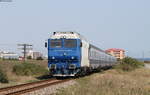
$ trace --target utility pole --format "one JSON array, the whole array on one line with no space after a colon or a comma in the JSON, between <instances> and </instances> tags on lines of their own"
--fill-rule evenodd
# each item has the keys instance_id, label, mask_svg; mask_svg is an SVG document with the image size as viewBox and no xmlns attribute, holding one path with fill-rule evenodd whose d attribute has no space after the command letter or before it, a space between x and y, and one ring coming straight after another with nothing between
<instances>
[{"instance_id":1,"label":"utility pole","mask_svg":"<svg viewBox=\"0 0 150 95\"><path fill-rule=\"evenodd\" d=\"M26 55L28 51L33 49L32 46L34 45L26 44L19 44L17 45L23 47L18 49L20 49L24 51L22 52L24 56L24 63L26 60Z\"/></svg>"},{"instance_id":2,"label":"utility pole","mask_svg":"<svg viewBox=\"0 0 150 95\"><path fill-rule=\"evenodd\" d=\"M143 62L145 61L145 54L143 50L142 54Z\"/></svg>"}]
</instances>

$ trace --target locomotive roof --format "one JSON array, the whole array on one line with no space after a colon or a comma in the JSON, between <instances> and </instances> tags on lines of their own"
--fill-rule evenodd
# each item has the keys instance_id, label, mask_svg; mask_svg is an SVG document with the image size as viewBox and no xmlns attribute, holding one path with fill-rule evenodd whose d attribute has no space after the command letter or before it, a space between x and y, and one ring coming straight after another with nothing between
<instances>
[{"instance_id":1,"label":"locomotive roof","mask_svg":"<svg viewBox=\"0 0 150 95\"><path fill-rule=\"evenodd\" d=\"M105 51L91 44L90 45L90 46L102 52L107 53Z\"/></svg>"},{"instance_id":2,"label":"locomotive roof","mask_svg":"<svg viewBox=\"0 0 150 95\"><path fill-rule=\"evenodd\" d=\"M87 41L82 35L76 32L53 32L53 35L49 38L54 39L58 39L62 38L71 39L81 39Z\"/></svg>"}]
</instances>

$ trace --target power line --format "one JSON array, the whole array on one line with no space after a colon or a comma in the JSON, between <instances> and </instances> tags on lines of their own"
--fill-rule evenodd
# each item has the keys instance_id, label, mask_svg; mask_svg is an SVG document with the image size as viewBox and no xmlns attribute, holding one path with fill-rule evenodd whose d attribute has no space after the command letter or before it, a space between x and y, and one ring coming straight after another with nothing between
<instances>
[{"instance_id":1,"label":"power line","mask_svg":"<svg viewBox=\"0 0 150 95\"><path fill-rule=\"evenodd\" d=\"M26 44L19 44L17 45L22 47L23 48L18 48L24 51L22 52L24 56L24 62L26 59L26 55L28 51L33 49L32 46L34 45Z\"/></svg>"}]
</instances>

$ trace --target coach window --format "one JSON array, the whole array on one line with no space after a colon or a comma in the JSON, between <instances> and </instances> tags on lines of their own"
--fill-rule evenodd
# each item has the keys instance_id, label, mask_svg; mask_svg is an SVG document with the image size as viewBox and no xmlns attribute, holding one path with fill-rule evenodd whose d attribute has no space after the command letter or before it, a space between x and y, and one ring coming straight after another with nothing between
<instances>
[{"instance_id":1,"label":"coach window","mask_svg":"<svg viewBox=\"0 0 150 95\"><path fill-rule=\"evenodd\" d=\"M62 47L62 43L61 39L52 39L50 42L50 46L53 48L61 48Z\"/></svg>"},{"instance_id":2,"label":"coach window","mask_svg":"<svg viewBox=\"0 0 150 95\"><path fill-rule=\"evenodd\" d=\"M67 48L73 48L77 46L77 41L73 39L65 39L64 47L65 46Z\"/></svg>"}]
</instances>

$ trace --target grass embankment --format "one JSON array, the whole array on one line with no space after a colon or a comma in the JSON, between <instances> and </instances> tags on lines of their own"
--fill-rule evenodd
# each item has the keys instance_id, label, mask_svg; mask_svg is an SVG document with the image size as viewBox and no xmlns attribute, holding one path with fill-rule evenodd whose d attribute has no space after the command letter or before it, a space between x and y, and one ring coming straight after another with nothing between
<instances>
[{"instance_id":1,"label":"grass embankment","mask_svg":"<svg viewBox=\"0 0 150 95\"><path fill-rule=\"evenodd\" d=\"M142 69L137 69L133 71L129 72L123 72L125 71L119 72L116 70L115 69L106 71L99 73L98 73L79 79L76 80L77 82L78 83L66 89L60 90L58 94L57 92L57 95L150 95L150 70L148 69L140 68Z\"/></svg>"},{"instance_id":2,"label":"grass embankment","mask_svg":"<svg viewBox=\"0 0 150 95\"><path fill-rule=\"evenodd\" d=\"M48 70L47 70L43 67L39 65L31 63L21 63L23 64L18 64L14 65L13 70L13 71L16 75L25 76L35 76L44 75L48 74Z\"/></svg>"},{"instance_id":3,"label":"grass embankment","mask_svg":"<svg viewBox=\"0 0 150 95\"><path fill-rule=\"evenodd\" d=\"M4 83L8 83L8 78L5 72L3 71L1 65L0 67L0 82Z\"/></svg>"},{"instance_id":4,"label":"grass embankment","mask_svg":"<svg viewBox=\"0 0 150 95\"><path fill-rule=\"evenodd\" d=\"M121 64L118 65L114 67L114 69L109 70L98 73L88 76L76 80L77 82L77 84L70 87L66 89L60 90L58 94L57 92L57 95L150 95L150 70L143 67L143 63L137 61L137 60L130 58L126 58L121 61Z\"/></svg>"},{"instance_id":5,"label":"grass embankment","mask_svg":"<svg viewBox=\"0 0 150 95\"><path fill-rule=\"evenodd\" d=\"M38 60L40 61L34 60L29 60L25 63L21 62L23 61L11 60L0 60L0 65L2 72L2 74L0 74L0 78L1 76L5 76L5 79L9 80L8 81L8 83L2 84L5 82L0 81L0 88L3 87L15 85L25 83L34 81L38 81L39 79L36 78L46 73L47 71L47 61L42 60L44 61L42 61Z\"/></svg>"},{"instance_id":6,"label":"grass embankment","mask_svg":"<svg viewBox=\"0 0 150 95\"><path fill-rule=\"evenodd\" d=\"M125 58L118 62L120 63L114 67L115 69L125 71L132 71L139 68L144 67L144 63L132 58L128 57Z\"/></svg>"}]
</instances>

